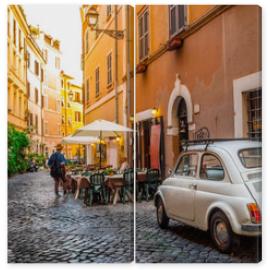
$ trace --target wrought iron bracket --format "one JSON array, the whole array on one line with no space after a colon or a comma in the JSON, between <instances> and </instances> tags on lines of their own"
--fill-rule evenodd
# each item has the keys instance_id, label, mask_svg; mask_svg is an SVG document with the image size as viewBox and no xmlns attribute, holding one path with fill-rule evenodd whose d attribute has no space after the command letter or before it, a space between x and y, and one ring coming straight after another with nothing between
<instances>
[{"instance_id":1,"label":"wrought iron bracket","mask_svg":"<svg viewBox=\"0 0 270 270\"><path fill-rule=\"evenodd\" d=\"M115 39L120 40L124 38L124 31L120 30L103 29L102 29L92 29L98 33L104 33Z\"/></svg>"}]
</instances>

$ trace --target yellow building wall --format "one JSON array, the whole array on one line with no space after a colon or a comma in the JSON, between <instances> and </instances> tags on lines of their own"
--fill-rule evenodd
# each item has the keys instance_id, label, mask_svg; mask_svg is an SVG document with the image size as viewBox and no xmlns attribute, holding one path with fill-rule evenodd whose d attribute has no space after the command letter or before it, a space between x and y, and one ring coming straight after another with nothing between
<instances>
[{"instance_id":1,"label":"yellow building wall","mask_svg":"<svg viewBox=\"0 0 270 270\"><path fill-rule=\"evenodd\" d=\"M8 16L7 20L8 28L8 123L12 124L17 130L23 131L27 129L27 110L28 106L27 102L26 79L26 66L25 51L26 49L24 40L28 37L29 31L24 15L20 6L18 5L9 5L8 8ZM14 22L16 25L16 32L14 37Z\"/></svg>"},{"instance_id":2,"label":"yellow building wall","mask_svg":"<svg viewBox=\"0 0 270 270\"><path fill-rule=\"evenodd\" d=\"M62 76L63 84L61 91L62 108L61 110L62 118L62 122L61 129L63 137L73 134L77 129L83 126L83 116L82 93L82 88L71 83L70 80L71 77ZM64 150L66 157L72 159L78 155L78 150L81 158L83 155L83 146L77 145L65 145ZM79 93L80 97L80 102L75 101L75 93ZM76 121L75 112L80 112L80 121ZM70 99L69 94L70 91L72 91L73 95L72 99ZM65 107L65 101L68 102ZM70 107L67 107L69 103Z\"/></svg>"}]
</instances>

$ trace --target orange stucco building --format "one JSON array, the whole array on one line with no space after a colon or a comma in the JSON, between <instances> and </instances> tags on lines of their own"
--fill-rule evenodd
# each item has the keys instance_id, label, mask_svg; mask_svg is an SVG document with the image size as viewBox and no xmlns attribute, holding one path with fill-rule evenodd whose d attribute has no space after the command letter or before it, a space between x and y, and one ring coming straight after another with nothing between
<instances>
[{"instance_id":1,"label":"orange stucco building","mask_svg":"<svg viewBox=\"0 0 270 270\"><path fill-rule=\"evenodd\" d=\"M33 35L38 45L42 51L46 62L46 65L44 69L43 87L42 94L42 115L43 151L47 157L55 150L56 144L61 143L62 139L61 124L62 126L61 87L61 80L60 76L61 66L61 61L62 55L60 49L60 41L54 38L50 35L46 33L38 28L36 28Z\"/></svg>"},{"instance_id":2,"label":"orange stucco building","mask_svg":"<svg viewBox=\"0 0 270 270\"><path fill-rule=\"evenodd\" d=\"M261 137L261 9L257 6L204 6L200 5L178 6L157 5L149 6L136 6L137 39L136 46L137 55L136 64L136 113L137 137L137 167L160 167L164 175L173 165L180 152L180 146L181 142L198 138L202 133L212 138L245 137Z\"/></svg>"},{"instance_id":3,"label":"orange stucco building","mask_svg":"<svg viewBox=\"0 0 270 270\"><path fill-rule=\"evenodd\" d=\"M119 5L82 5L81 10L82 34L82 56L84 115L85 124L88 124L98 119L102 119L118 123L122 125L130 127L132 123L130 120L132 108L133 84L132 78L133 66L133 9L131 6ZM131 135L122 135L120 141L115 137L105 139L105 148L102 162L118 168L121 157L125 155L132 157ZM99 160L98 156L98 145L94 144L87 147L87 162L94 164ZM95 28L91 29L87 23L87 13L93 12L98 14L98 21ZM118 40L105 33L106 30L114 30L123 31L123 37ZM99 32L94 29L103 29Z\"/></svg>"}]
</instances>

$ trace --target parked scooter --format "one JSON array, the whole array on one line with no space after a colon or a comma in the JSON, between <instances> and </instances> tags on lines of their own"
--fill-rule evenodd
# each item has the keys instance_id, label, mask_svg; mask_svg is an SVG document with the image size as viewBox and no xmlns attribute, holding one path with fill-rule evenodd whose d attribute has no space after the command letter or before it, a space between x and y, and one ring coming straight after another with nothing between
<instances>
[{"instance_id":1,"label":"parked scooter","mask_svg":"<svg viewBox=\"0 0 270 270\"><path fill-rule=\"evenodd\" d=\"M31 172L37 172L39 168L39 166L37 165L35 160L31 160L29 163L29 166L28 171Z\"/></svg>"}]
</instances>

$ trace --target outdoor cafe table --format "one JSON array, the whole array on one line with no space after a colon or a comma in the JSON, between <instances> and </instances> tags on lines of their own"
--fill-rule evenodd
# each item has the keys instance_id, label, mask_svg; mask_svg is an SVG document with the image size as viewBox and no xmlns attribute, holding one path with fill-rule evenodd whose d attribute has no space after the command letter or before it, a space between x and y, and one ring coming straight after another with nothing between
<instances>
[{"instance_id":1,"label":"outdoor cafe table","mask_svg":"<svg viewBox=\"0 0 270 270\"><path fill-rule=\"evenodd\" d=\"M120 197L120 193L121 189L124 185L124 183L123 174L118 174L114 175L106 175L105 178L105 185L113 191L113 199L112 197L113 204L116 204ZM67 177L70 177L76 184L76 188L75 199L78 199L79 194L81 189L86 189L90 188L90 182L89 178L81 174L68 174ZM130 201L134 201L131 194L128 190L127 195Z\"/></svg>"},{"instance_id":2,"label":"outdoor cafe table","mask_svg":"<svg viewBox=\"0 0 270 270\"><path fill-rule=\"evenodd\" d=\"M124 183L123 174L117 174L115 175L109 175L105 176L105 182L108 188L110 188L113 192L113 200L112 200L114 205L116 204L120 197L120 193L121 189L124 185ZM128 190L127 195L129 199L129 200L133 202L133 198L131 193Z\"/></svg>"},{"instance_id":3,"label":"outdoor cafe table","mask_svg":"<svg viewBox=\"0 0 270 270\"><path fill-rule=\"evenodd\" d=\"M74 190L74 181L76 183L75 186L76 186L75 199L77 199L80 193L81 188L82 189L86 189L90 188L90 182L87 176L85 176L81 174L68 174L67 178L68 177L69 177L73 180L71 180L73 183L72 185Z\"/></svg>"}]
</instances>

